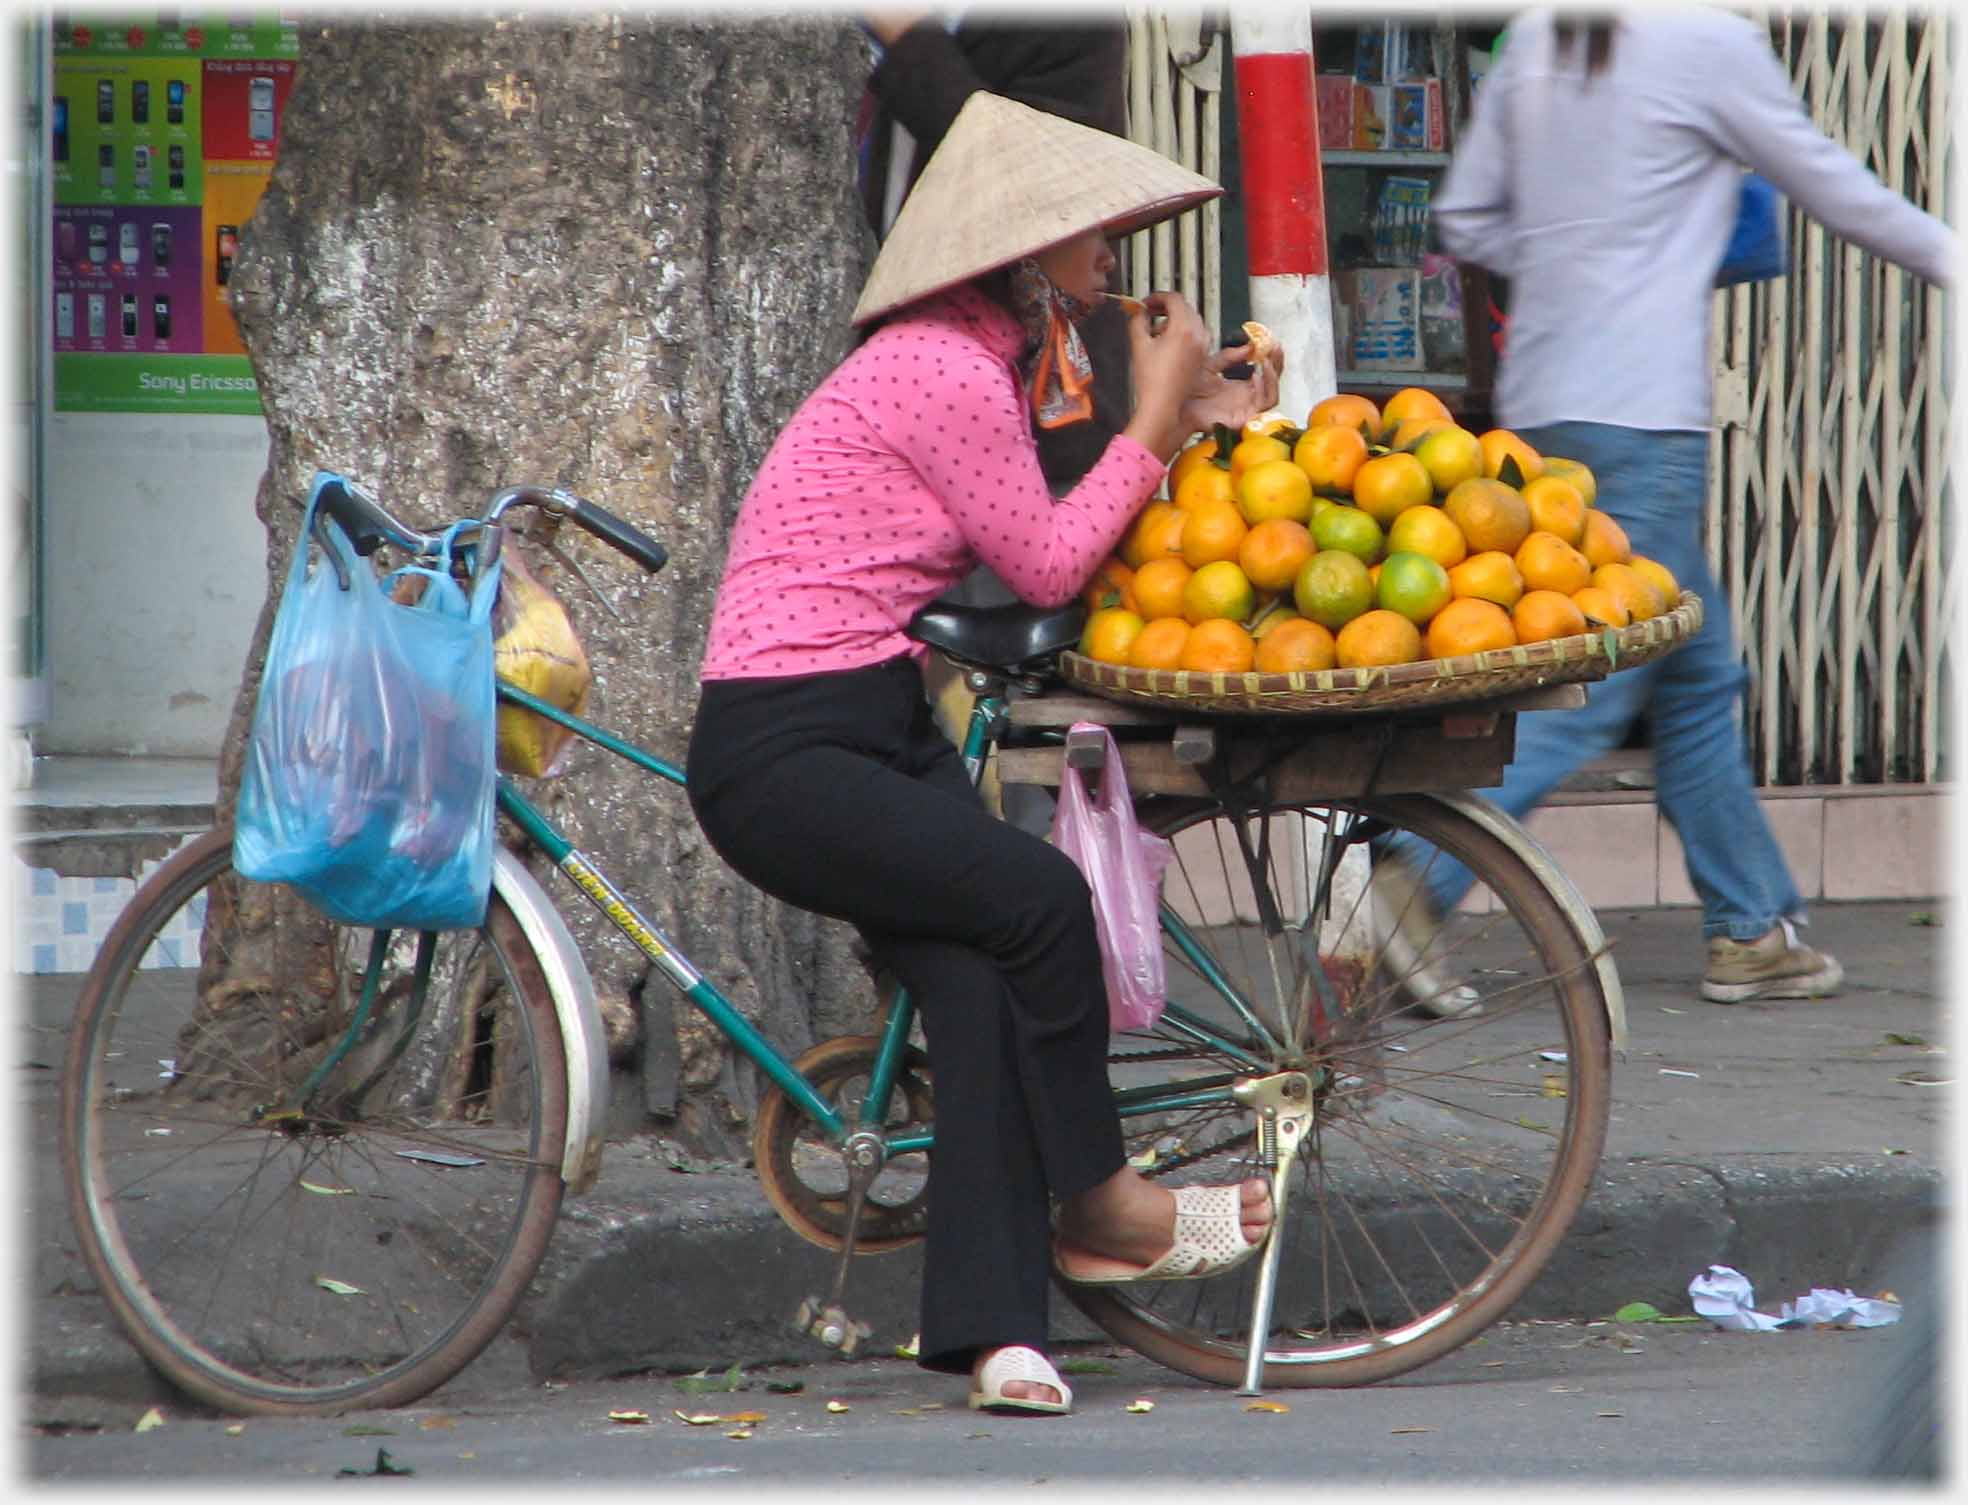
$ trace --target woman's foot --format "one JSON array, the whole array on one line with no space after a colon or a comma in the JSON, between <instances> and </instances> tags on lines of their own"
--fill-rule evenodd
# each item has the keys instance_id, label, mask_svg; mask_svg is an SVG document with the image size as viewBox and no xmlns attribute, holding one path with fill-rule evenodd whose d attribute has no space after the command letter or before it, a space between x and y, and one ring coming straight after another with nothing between
<instances>
[{"instance_id":1,"label":"woman's foot","mask_svg":"<svg viewBox=\"0 0 1968 1505\"><path fill-rule=\"evenodd\" d=\"M972 1409L1027 1414L1065 1414L1070 1408L1073 1396L1047 1358L1037 1350L1020 1344L980 1350L973 1365L969 1404Z\"/></svg>"},{"instance_id":2,"label":"woman's foot","mask_svg":"<svg viewBox=\"0 0 1968 1505\"><path fill-rule=\"evenodd\" d=\"M1091 1281L1124 1279L1152 1265L1170 1252L1176 1240L1176 1201L1172 1192L1125 1167L1105 1182L1061 1203L1057 1219L1057 1265L1067 1280ZM1246 1247L1260 1243L1270 1228L1272 1213L1268 1182L1252 1177L1238 1187L1239 1232Z\"/></svg>"}]
</instances>

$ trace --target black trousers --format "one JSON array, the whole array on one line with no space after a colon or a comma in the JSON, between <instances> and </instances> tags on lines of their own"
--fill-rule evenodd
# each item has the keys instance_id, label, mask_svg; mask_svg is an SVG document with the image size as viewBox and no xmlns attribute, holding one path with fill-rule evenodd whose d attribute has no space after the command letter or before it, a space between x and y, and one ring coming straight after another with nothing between
<instances>
[{"instance_id":1,"label":"black trousers","mask_svg":"<svg viewBox=\"0 0 1968 1505\"><path fill-rule=\"evenodd\" d=\"M868 669L793 678L707 682L701 694L687 761L689 797L712 847L743 877L788 904L853 922L916 999L932 1058L935 1120L920 1338L923 1367L966 1372L980 1347L1046 1343L1051 1197L1070 1197L1119 1171L1125 1156L1106 1072L1108 1013L1089 890L1076 865L1047 842L993 818L983 809L955 749L934 725L915 660L900 658Z\"/></svg>"}]
</instances>

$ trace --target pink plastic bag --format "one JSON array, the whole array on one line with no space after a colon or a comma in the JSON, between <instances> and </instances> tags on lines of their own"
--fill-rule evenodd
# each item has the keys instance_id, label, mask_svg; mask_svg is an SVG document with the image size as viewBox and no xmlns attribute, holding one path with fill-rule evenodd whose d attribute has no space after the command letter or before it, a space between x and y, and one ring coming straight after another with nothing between
<instances>
[{"instance_id":1,"label":"pink plastic bag","mask_svg":"<svg viewBox=\"0 0 1968 1505\"><path fill-rule=\"evenodd\" d=\"M1081 722L1071 730L1099 732L1107 750L1097 798L1088 794L1080 769L1064 766L1051 840L1074 860L1091 888L1112 1028L1118 1032L1152 1029L1166 1003L1165 970L1159 919L1159 885L1173 851L1166 840L1138 828L1121 760L1110 731L1096 724Z\"/></svg>"}]
</instances>

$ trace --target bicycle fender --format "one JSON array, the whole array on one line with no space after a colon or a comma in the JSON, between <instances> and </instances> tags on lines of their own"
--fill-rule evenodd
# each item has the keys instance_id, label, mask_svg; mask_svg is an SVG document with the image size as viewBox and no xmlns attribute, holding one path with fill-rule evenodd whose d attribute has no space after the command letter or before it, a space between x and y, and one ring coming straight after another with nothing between
<instances>
[{"instance_id":1,"label":"bicycle fender","mask_svg":"<svg viewBox=\"0 0 1968 1505\"><path fill-rule=\"evenodd\" d=\"M609 1085L608 1049L593 981L569 928L541 885L514 854L501 846L494 855L493 887L517 920L543 970L557 1016L568 1072L568 1124L561 1173L568 1191L577 1194L589 1189L599 1176L605 1136Z\"/></svg>"},{"instance_id":2,"label":"bicycle fender","mask_svg":"<svg viewBox=\"0 0 1968 1505\"><path fill-rule=\"evenodd\" d=\"M1573 920L1589 950L1597 953L1596 968L1602 983L1612 1047L1623 1056L1627 1048L1628 1036L1623 990L1615 964L1594 911L1573 882L1542 845L1523 826L1485 798L1471 791L1440 792L1432 796L1470 818L1512 849L1530 866Z\"/></svg>"}]
</instances>

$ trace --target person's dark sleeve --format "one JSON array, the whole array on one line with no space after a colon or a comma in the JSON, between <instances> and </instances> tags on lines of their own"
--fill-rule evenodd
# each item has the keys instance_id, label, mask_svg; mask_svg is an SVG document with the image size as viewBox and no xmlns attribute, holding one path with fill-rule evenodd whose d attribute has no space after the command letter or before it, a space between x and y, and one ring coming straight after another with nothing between
<instances>
[{"instance_id":1,"label":"person's dark sleeve","mask_svg":"<svg viewBox=\"0 0 1968 1505\"><path fill-rule=\"evenodd\" d=\"M989 87L939 20L928 18L915 24L886 48L868 83L890 118L904 126L917 143L916 164L925 162L971 94Z\"/></svg>"},{"instance_id":2,"label":"person's dark sleeve","mask_svg":"<svg viewBox=\"0 0 1968 1505\"><path fill-rule=\"evenodd\" d=\"M868 85L887 112L917 140L917 164L927 160L972 92L984 89L1094 128L1124 135L1126 126L1125 80L1126 32L1124 24L1037 25L1027 21L970 21L954 36L933 18L916 23L886 50Z\"/></svg>"}]
</instances>

